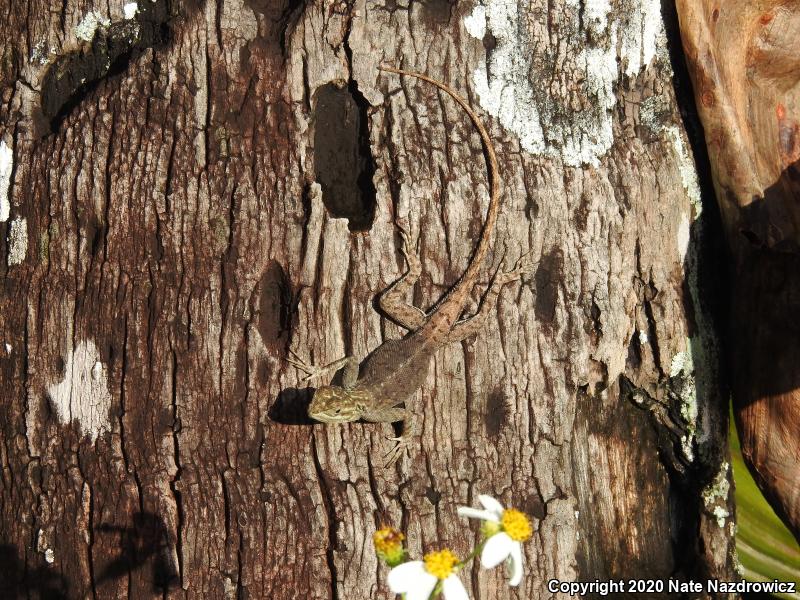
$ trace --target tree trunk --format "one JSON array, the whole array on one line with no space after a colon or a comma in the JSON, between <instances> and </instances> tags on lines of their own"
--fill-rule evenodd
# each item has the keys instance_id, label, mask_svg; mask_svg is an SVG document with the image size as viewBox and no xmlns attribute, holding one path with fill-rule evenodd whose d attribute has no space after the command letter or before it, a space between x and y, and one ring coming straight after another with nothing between
<instances>
[{"instance_id":1,"label":"tree trunk","mask_svg":"<svg viewBox=\"0 0 800 600\"><path fill-rule=\"evenodd\" d=\"M3 261L0 364L3 380L0 527L6 595L114 598L390 598L369 535L383 522L402 527L413 555L445 545L464 556L479 535L454 510L486 492L534 516L535 535L525 547L526 575L518 591L506 591L502 572L473 569L466 578L473 597L548 598L548 579L734 577L732 496L727 458L726 384L721 373L713 310L718 285L715 218L702 198L672 83L686 102L686 79L670 65L679 45L673 14L661 15L659 3L625 0L614 10L602 3L451 2L207 1L148 0L110 7L68 0L59 6L15 0L1 9L0 206ZM397 223L405 226L418 246L424 269L412 299L425 309L434 305L464 271L482 226L489 195L479 136L460 107L426 83L377 71L382 62L427 73L455 88L482 116L499 154L502 197L494 250L483 275L529 251L537 263L531 275L505 288L485 330L468 341L440 349L411 405L417 421L412 454L390 470L382 467L392 427L382 424L313 425L303 414L311 394L286 360L290 349L319 365L349 354L360 357L403 332L375 310L374 297L404 272Z\"/></svg>"}]
</instances>

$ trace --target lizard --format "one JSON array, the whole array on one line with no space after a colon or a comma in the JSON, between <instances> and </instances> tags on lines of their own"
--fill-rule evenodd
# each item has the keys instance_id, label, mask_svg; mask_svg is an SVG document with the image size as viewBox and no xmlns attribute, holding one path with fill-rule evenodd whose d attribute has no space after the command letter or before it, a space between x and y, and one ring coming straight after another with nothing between
<instances>
[{"instance_id":1,"label":"lizard","mask_svg":"<svg viewBox=\"0 0 800 600\"><path fill-rule=\"evenodd\" d=\"M406 404L411 396L421 387L426 377L430 361L440 347L468 338L483 328L503 286L518 279L528 270L524 263L524 255L509 272L496 271L482 299L477 313L467 318L460 318L472 290L477 283L479 270L490 248L500 201L500 179L496 153L490 137L480 119L463 98L447 85L424 74L381 65L378 70L419 79L433 85L450 96L464 109L479 133L487 163L490 192L490 199L484 226L466 270L449 292L427 313L404 300L421 274L421 261L412 250L410 236L404 228L398 226L402 242L401 251L408 268L405 274L379 295L378 304L383 313L409 332L404 338L384 341L360 363L354 356L348 356L322 367L309 366L294 352L288 362L307 374L304 381L334 373L343 367L341 385L323 385L315 390L307 412L313 420L324 423L352 422L361 419L371 422L391 423L403 421L402 435L388 438L397 443L387 455L386 468L398 460L409 444L413 433L412 415Z\"/></svg>"}]
</instances>

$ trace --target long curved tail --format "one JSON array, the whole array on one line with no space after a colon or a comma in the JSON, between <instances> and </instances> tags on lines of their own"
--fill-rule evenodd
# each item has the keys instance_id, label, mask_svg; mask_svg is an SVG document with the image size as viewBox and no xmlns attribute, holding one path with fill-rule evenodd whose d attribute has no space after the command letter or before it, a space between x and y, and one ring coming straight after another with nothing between
<instances>
[{"instance_id":1,"label":"long curved tail","mask_svg":"<svg viewBox=\"0 0 800 600\"><path fill-rule=\"evenodd\" d=\"M436 308L436 313L447 322L448 327L452 325L458 317L475 281L481 265L489 249L499 207L499 171L494 146L484 126L477 115L470 107L457 93L445 84L421 73L403 70L381 64L380 70L413 77L430 83L446 93L464 109L479 133L486 156L490 189L490 200L486 218L482 232L470 262L465 272L450 292Z\"/></svg>"}]
</instances>

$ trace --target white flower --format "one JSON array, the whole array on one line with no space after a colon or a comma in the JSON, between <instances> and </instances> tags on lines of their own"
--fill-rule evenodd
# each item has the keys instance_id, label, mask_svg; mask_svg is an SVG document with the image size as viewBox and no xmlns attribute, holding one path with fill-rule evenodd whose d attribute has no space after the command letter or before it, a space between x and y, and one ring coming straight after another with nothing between
<instances>
[{"instance_id":1,"label":"white flower","mask_svg":"<svg viewBox=\"0 0 800 600\"><path fill-rule=\"evenodd\" d=\"M509 585L518 586L522 579L522 542L531 537L531 526L527 516L523 513L513 508L506 509L493 497L481 494L478 498L484 509L476 509L468 507L460 507L456 510L460 516L484 520L484 534L488 538L482 551L481 562L484 568L493 568L507 559L511 571Z\"/></svg>"},{"instance_id":2,"label":"white flower","mask_svg":"<svg viewBox=\"0 0 800 600\"><path fill-rule=\"evenodd\" d=\"M439 581L442 580L442 590L445 600L468 600L468 595L462 583L455 574L458 558L448 549L426 555L424 561L409 561L393 568L390 572L387 579L391 591L397 594L405 594L406 600L427 600Z\"/></svg>"}]
</instances>

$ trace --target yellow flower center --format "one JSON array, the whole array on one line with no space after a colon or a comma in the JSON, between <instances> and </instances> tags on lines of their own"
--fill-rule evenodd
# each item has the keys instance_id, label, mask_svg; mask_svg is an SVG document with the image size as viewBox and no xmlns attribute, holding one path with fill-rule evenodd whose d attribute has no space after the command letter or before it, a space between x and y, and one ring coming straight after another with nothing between
<instances>
[{"instance_id":1,"label":"yellow flower center","mask_svg":"<svg viewBox=\"0 0 800 600\"><path fill-rule=\"evenodd\" d=\"M402 543L405 537L401 532L392 527L385 526L373 533L373 540L375 547L377 556L384 561L388 566L393 567L402 563L405 559L406 553Z\"/></svg>"},{"instance_id":2,"label":"yellow flower center","mask_svg":"<svg viewBox=\"0 0 800 600\"><path fill-rule=\"evenodd\" d=\"M446 578L453 573L455 566L459 561L456 555L449 550L445 549L440 551L427 554L424 558L425 568L429 573L441 580Z\"/></svg>"},{"instance_id":3,"label":"yellow flower center","mask_svg":"<svg viewBox=\"0 0 800 600\"><path fill-rule=\"evenodd\" d=\"M527 516L523 513L515 509L506 509L501 518L501 522L503 529L514 541L521 542L525 541L530 538L532 534L532 530L530 522Z\"/></svg>"},{"instance_id":4,"label":"yellow flower center","mask_svg":"<svg viewBox=\"0 0 800 600\"><path fill-rule=\"evenodd\" d=\"M378 553L385 554L390 554L397 551L401 546L405 536L400 532L392 527L386 526L378 530L373 535L373 539L375 547Z\"/></svg>"}]
</instances>

